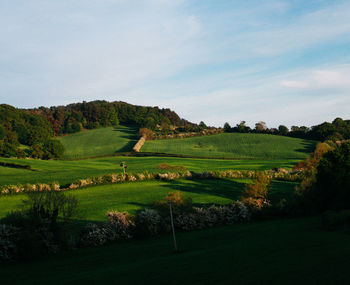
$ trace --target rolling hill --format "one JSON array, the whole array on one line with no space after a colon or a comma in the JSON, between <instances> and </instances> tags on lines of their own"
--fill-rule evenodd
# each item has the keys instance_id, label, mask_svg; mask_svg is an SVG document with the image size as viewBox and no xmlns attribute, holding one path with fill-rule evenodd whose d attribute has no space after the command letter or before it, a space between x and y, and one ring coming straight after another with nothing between
<instances>
[{"instance_id":1,"label":"rolling hill","mask_svg":"<svg viewBox=\"0 0 350 285\"><path fill-rule=\"evenodd\" d=\"M274 135L241 133L225 133L221 134L208 136L179 139L174 139L147 141L140 151L145 152L153 152L188 156L201 157L233 158L242 159L305 159L314 148L317 142L309 140Z\"/></svg>"},{"instance_id":2,"label":"rolling hill","mask_svg":"<svg viewBox=\"0 0 350 285\"><path fill-rule=\"evenodd\" d=\"M59 138L65 149L64 158L67 159L71 159L84 158L96 156L112 155L119 152L124 152L131 151L137 140L137 127L123 126L116 127L111 127L101 128L79 132L71 135L63 136Z\"/></svg>"}]
</instances>

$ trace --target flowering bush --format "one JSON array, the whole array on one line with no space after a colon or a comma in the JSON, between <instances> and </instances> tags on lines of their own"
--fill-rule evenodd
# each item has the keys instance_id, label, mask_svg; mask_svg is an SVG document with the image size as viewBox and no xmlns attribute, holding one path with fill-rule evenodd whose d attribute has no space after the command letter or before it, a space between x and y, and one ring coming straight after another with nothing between
<instances>
[{"instance_id":1,"label":"flowering bush","mask_svg":"<svg viewBox=\"0 0 350 285\"><path fill-rule=\"evenodd\" d=\"M136 219L136 223L137 233L142 236L144 235L146 236L150 236L159 234L163 231L165 227L164 222L162 218L156 210L152 209L144 209L137 214Z\"/></svg>"},{"instance_id":2,"label":"flowering bush","mask_svg":"<svg viewBox=\"0 0 350 285\"><path fill-rule=\"evenodd\" d=\"M97 246L105 244L108 240L108 230L103 226L99 226L96 224L88 224L82 231L80 235L80 242L82 246Z\"/></svg>"},{"instance_id":3,"label":"flowering bush","mask_svg":"<svg viewBox=\"0 0 350 285\"><path fill-rule=\"evenodd\" d=\"M135 224L133 220L131 215L126 212L122 212L114 211L112 212L107 212L108 221L106 225L105 226L107 230L109 235L108 239L111 241L122 239L131 239L133 236L133 232L135 228Z\"/></svg>"}]
</instances>

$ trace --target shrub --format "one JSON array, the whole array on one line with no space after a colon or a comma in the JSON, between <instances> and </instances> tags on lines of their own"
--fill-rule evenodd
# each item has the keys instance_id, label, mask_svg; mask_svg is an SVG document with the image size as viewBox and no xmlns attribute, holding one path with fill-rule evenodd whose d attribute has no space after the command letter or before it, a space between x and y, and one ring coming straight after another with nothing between
<instances>
[{"instance_id":1,"label":"shrub","mask_svg":"<svg viewBox=\"0 0 350 285\"><path fill-rule=\"evenodd\" d=\"M186 197L183 193L182 193L178 191L174 192L170 192L162 199L153 203L153 206L160 211L161 214L169 215L169 205L171 202L173 213L177 214L185 212L190 212L192 209L192 200L190 197Z\"/></svg>"},{"instance_id":2,"label":"shrub","mask_svg":"<svg viewBox=\"0 0 350 285\"><path fill-rule=\"evenodd\" d=\"M242 202L248 207L251 212L257 212L261 210L264 206L269 205L268 196L267 198L268 194L269 185L271 181L271 177L270 177L264 173L257 173L253 184L248 184L246 185L241 198Z\"/></svg>"},{"instance_id":3,"label":"shrub","mask_svg":"<svg viewBox=\"0 0 350 285\"><path fill-rule=\"evenodd\" d=\"M16 242L18 231L18 229L12 226L7 225L3 224L0 224L0 262L12 261L12 260L16 259L18 253L17 252L17 247Z\"/></svg>"},{"instance_id":4,"label":"shrub","mask_svg":"<svg viewBox=\"0 0 350 285\"><path fill-rule=\"evenodd\" d=\"M106 227L97 225L98 224L89 224L81 231L80 236L80 245L83 246L98 246L107 243L108 239L108 231Z\"/></svg>"},{"instance_id":5,"label":"shrub","mask_svg":"<svg viewBox=\"0 0 350 285\"><path fill-rule=\"evenodd\" d=\"M133 220L131 215L126 212L122 212L115 211L111 212L107 212L106 214L108 218L108 222L105 226L107 231L108 231L108 238L110 241L119 240L130 239L133 237L133 233L135 228L135 224Z\"/></svg>"},{"instance_id":6,"label":"shrub","mask_svg":"<svg viewBox=\"0 0 350 285\"><path fill-rule=\"evenodd\" d=\"M164 222L162 218L156 210L152 209L144 209L137 214L136 218L136 222L137 234L141 236L151 236L159 234L165 230L165 227Z\"/></svg>"}]
</instances>

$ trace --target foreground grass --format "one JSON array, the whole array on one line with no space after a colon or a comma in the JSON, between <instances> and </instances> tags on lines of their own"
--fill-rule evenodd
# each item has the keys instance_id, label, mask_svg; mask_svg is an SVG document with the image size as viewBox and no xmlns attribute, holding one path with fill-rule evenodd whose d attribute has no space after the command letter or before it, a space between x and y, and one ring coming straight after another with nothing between
<instances>
[{"instance_id":1,"label":"foreground grass","mask_svg":"<svg viewBox=\"0 0 350 285\"><path fill-rule=\"evenodd\" d=\"M350 256L350 236L340 232L328 232L321 230L318 218L297 219L279 220L214 228L206 230L177 234L178 245L181 251L177 253L172 252L172 240L170 236L163 236L147 240L143 240L120 243L97 248L84 249L66 253L49 259L28 263L20 263L0 266L1 284L189 284L349 284L348 263Z\"/></svg>"},{"instance_id":2,"label":"foreground grass","mask_svg":"<svg viewBox=\"0 0 350 285\"><path fill-rule=\"evenodd\" d=\"M168 170L158 170L159 164L164 163L171 165L184 166L187 170L200 172L201 171L238 169L239 170L265 170L274 167L290 168L299 161L290 159L268 160L230 160L208 159L200 159L168 157L105 157L99 158L74 161L56 161L52 160L48 161L29 159L14 159L0 158L0 162L5 162L31 166L34 171L16 168L0 166L0 185L35 183L47 183L57 181L62 185L74 182L76 179L85 178L111 173L121 173L120 161L126 161L128 167L127 171L131 173L140 173L144 171L153 172L163 172Z\"/></svg>"},{"instance_id":3,"label":"foreground grass","mask_svg":"<svg viewBox=\"0 0 350 285\"><path fill-rule=\"evenodd\" d=\"M274 135L260 134L225 133L222 134L190 138L147 141L142 148L142 152L156 152L182 155L206 157L237 158L272 159L304 159L314 149L315 145L314 141L300 139Z\"/></svg>"},{"instance_id":4,"label":"foreground grass","mask_svg":"<svg viewBox=\"0 0 350 285\"><path fill-rule=\"evenodd\" d=\"M65 148L64 158L69 159L84 158L94 156L111 155L120 152L124 152L131 151L137 140L137 133L138 129L135 127L117 126L119 127L114 127L100 128L81 132L61 137L59 139Z\"/></svg>"}]
</instances>

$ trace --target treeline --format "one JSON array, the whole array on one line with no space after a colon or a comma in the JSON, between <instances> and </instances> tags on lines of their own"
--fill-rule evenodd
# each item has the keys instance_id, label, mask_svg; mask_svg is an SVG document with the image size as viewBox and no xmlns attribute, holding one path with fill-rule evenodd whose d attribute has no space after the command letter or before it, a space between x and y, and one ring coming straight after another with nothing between
<instances>
[{"instance_id":1,"label":"treeline","mask_svg":"<svg viewBox=\"0 0 350 285\"><path fill-rule=\"evenodd\" d=\"M337 118L331 122L332 123L327 122L317 125L311 127L311 128L304 126L293 126L289 130L285 125L281 125L277 128L267 128L266 123L261 121L255 124L255 128L251 128L247 126L245 121L243 121L239 124L232 128L229 123L226 122L224 125L224 131L227 132L252 133L261 133L279 135L288 136L292 137L322 141L330 140L335 141L339 141L346 140L350 139L350 120L344 120L340 118Z\"/></svg>"},{"instance_id":2,"label":"treeline","mask_svg":"<svg viewBox=\"0 0 350 285\"><path fill-rule=\"evenodd\" d=\"M43 107L31 110L33 112L44 116L52 126L54 134L57 135L68 134L78 132L82 129L94 129L100 127L116 126L120 123L127 124L131 124L151 129L155 129L157 125L180 125L185 124L186 120L181 120L177 114L169 109L161 109L157 107L152 107L138 106L122 102L116 102L98 101L86 102L72 104L65 106L59 106L47 108Z\"/></svg>"},{"instance_id":3,"label":"treeline","mask_svg":"<svg viewBox=\"0 0 350 285\"><path fill-rule=\"evenodd\" d=\"M21 110L8 105L2 104L4 105L0 105L0 156L9 157L17 156L18 157L32 156L32 157L45 159L58 158L63 155L63 146L59 141L51 139L54 135L51 124L42 116L31 112L27 110ZM21 145L29 146L29 148L21 147Z\"/></svg>"}]
</instances>

